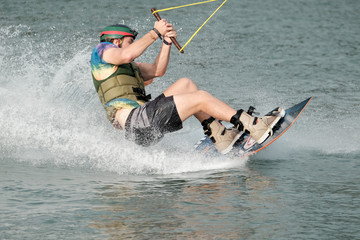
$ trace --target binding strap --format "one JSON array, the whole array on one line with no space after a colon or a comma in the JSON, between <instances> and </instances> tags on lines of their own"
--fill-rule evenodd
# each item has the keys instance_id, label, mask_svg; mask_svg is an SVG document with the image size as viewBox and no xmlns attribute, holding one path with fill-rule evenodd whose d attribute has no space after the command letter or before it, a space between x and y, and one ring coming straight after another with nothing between
<instances>
[{"instance_id":1,"label":"binding strap","mask_svg":"<svg viewBox=\"0 0 360 240\"><path fill-rule=\"evenodd\" d=\"M140 96L136 96L137 100L141 100L146 102L150 100L151 98L151 94L147 95L145 95L145 90L140 88L132 87L133 91L134 92L140 94Z\"/></svg>"},{"instance_id":2,"label":"binding strap","mask_svg":"<svg viewBox=\"0 0 360 240\"><path fill-rule=\"evenodd\" d=\"M235 115L231 117L230 123L234 124L234 125L239 131L243 131L244 127L240 120L240 117L244 110L242 109L240 109L240 111L239 109Z\"/></svg>"},{"instance_id":3,"label":"binding strap","mask_svg":"<svg viewBox=\"0 0 360 240\"><path fill-rule=\"evenodd\" d=\"M201 123L203 127L203 130L207 132L204 133L207 134L209 137L211 134L211 128L210 130L209 125L216 119L212 117L211 117L207 119L202 121Z\"/></svg>"},{"instance_id":4,"label":"binding strap","mask_svg":"<svg viewBox=\"0 0 360 240\"><path fill-rule=\"evenodd\" d=\"M210 124L216 119L212 117L209 118L201 122L202 126L203 126L204 134L205 134L210 137L210 139L214 144L215 142L215 141L214 137L211 137L212 133L210 126Z\"/></svg>"}]
</instances>

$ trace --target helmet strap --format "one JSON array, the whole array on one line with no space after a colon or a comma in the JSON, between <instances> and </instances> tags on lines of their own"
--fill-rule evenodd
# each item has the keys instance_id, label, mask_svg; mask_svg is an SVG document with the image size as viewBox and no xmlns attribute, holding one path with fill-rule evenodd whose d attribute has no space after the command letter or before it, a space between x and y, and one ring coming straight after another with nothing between
<instances>
[{"instance_id":1,"label":"helmet strap","mask_svg":"<svg viewBox=\"0 0 360 240\"><path fill-rule=\"evenodd\" d=\"M120 42L116 45L119 47L122 45L123 41L124 40L118 38L116 39L115 39L111 42L113 43L115 42L113 41L118 39L119 41Z\"/></svg>"}]
</instances>

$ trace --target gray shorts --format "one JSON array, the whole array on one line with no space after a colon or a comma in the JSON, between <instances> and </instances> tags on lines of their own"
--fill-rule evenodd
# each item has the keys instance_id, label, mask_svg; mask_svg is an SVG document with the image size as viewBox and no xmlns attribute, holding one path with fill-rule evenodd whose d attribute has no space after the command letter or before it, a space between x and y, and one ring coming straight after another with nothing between
<instances>
[{"instance_id":1,"label":"gray shorts","mask_svg":"<svg viewBox=\"0 0 360 240\"><path fill-rule=\"evenodd\" d=\"M173 132L182 129L182 122L177 111L177 109L172 96L166 97L162 94L151 101L147 102L141 106L132 110L129 115L126 121L125 126L125 136L127 140L133 141L137 144L144 146L148 146L156 143L161 140L165 133Z\"/></svg>"}]
</instances>

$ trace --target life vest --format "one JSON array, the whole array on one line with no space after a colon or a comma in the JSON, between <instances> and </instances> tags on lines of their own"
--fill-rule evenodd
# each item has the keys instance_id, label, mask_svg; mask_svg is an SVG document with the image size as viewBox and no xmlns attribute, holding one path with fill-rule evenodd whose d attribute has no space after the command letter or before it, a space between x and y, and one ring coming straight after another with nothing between
<instances>
[{"instance_id":1,"label":"life vest","mask_svg":"<svg viewBox=\"0 0 360 240\"><path fill-rule=\"evenodd\" d=\"M96 80L93 75L92 75L95 88L104 107L106 108L106 103L116 98L124 98L132 100L137 101L140 105L150 100L151 96L146 94L144 86L144 81L139 68L133 61L131 63L119 65L116 71L111 75L107 78L103 80Z\"/></svg>"}]
</instances>

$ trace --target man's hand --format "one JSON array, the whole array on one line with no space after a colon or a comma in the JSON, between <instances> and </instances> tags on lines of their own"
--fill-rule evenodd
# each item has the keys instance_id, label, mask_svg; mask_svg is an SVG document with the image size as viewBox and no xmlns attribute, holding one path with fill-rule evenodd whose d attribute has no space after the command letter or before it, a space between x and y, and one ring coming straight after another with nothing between
<instances>
[{"instance_id":1,"label":"man's hand","mask_svg":"<svg viewBox=\"0 0 360 240\"><path fill-rule=\"evenodd\" d=\"M159 31L161 35L167 38L167 39L164 40L170 41L170 37L177 37L177 34L175 30L171 24L166 21L166 19L162 19L159 21L155 22L154 27L155 28Z\"/></svg>"},{"instance_id":2,"label":"man's hand","mask_svg":"<svg viewBox=\"0 0 360 240\"><path fill-rule=\"evenodd\" d=\"M177 34L175 30L175 29L172 30L167 32L164 36L164 40L168 42L171 42L171 38L170 40L171 37L177 38Z\"/></svg>"}]
</instances>

